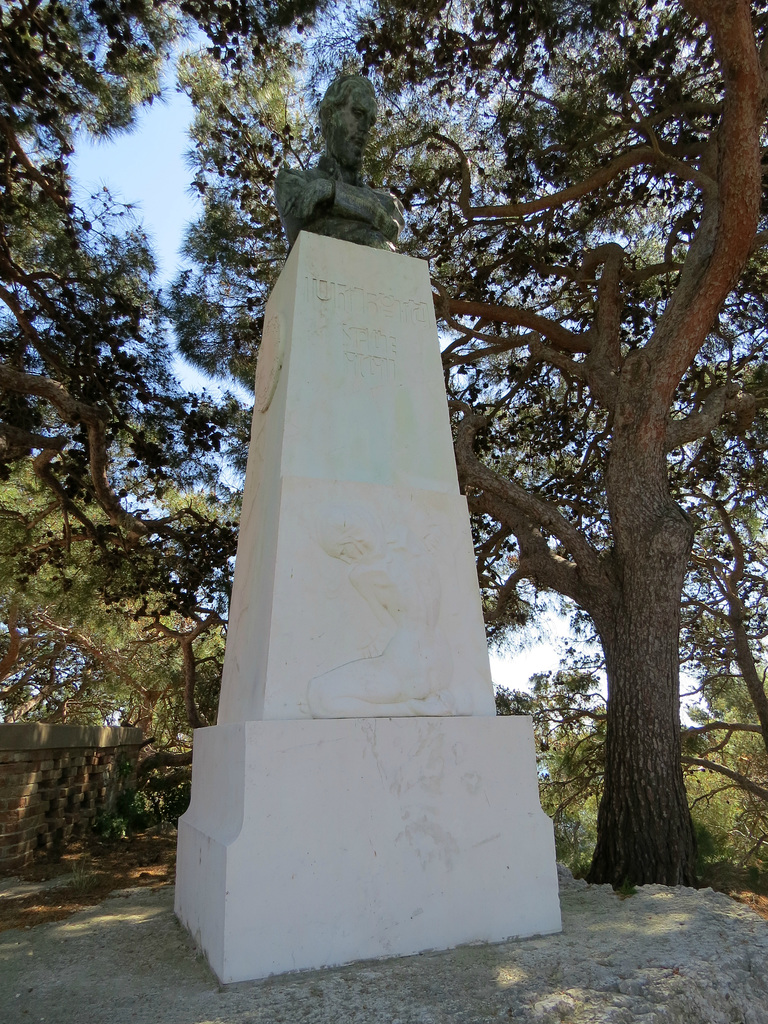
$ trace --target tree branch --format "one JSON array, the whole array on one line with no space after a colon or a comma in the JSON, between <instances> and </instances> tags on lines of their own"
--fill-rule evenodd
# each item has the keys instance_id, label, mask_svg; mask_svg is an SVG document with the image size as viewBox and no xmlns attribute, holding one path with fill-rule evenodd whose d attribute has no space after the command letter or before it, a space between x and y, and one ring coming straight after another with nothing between
<instances>
[{"instance_id":1,"label":"tree branch","mask_svg":"<svg viewBox=\"0 0 768 1024\"><path fill-rule=\"evenodd\" d=\"M646 165L660 165L686 180L690 180L705 190L711 184L708 178L690 165L675 159L650 146L643 146L628 150L605 166L596 169L583 180L557 192L525 202L490 206L470 207L464 183L467 170L462 162L462 191L459 202L463 214L470 223L480 220L521 219L538 212L552 209L581 198L608 184L624 172L634 167ZM458 149L455 143L450 143L454 149Z\"/></svg>"},{"instance_id":2,"label":"tree branch","mask_svg":"<svg viewBox=\"0 0 768 1024\"><path fill-rule=\"evenodd\" d=\"M15 370L0 363L0 386L16 393L31 395L42 398L54 406L67 424L92 423L102 425L106 422L106 413L95 406L80 401L74 398L63 385L49 377Z\"/></svg>"},{"instance_id":3,"label":"tree branch","mask_svg":"<svg viewBox=\"0 0 768 1024\"><path fill-rule=\"evenodd\" d=\"M150 628L163 635L177 640L181 648L182 654L182 671L184 686L184 701L188 720L191 727L195 729L206 727L208 723L202 718L198 710L195 697L196 679L196 662L193 646L195 640L203 633L213 626L223 622L217 612L213 611L208 613L205 619L198 621L195 627L187 632L172 629L157 619Z\"/></svg>"},{"instance_id":4,"label":"tree branch","mask_svg":"<svg viewBox=\"0 0 768 1024\"><path fill-rule=\"evenodd\" d=\"M595 609L595 594L612 595L612 584L600 559L578 529L571 524L556 507L543 499L531 494L511 479L500 477L477 458L473 445L478 432L488 425L485 417L466 410L457 428L455 449L460 475L465 485L482 491L483 498L472 497L473 506L482 505L482 509L507 526L516 534L521 551L521 569L526 577L533 578L571 597L583 606ZM541 530L554 535L574 559L573 564L550 549Z\"/></svg>"},{"instance_id":5,"label":"tree branch","mask_svg":"<svg viewBox=\"0 0 768 1024\"><path fill-rule=\"evenodd\" d=\"M576 335L567 329L543 316L516 307L495 305L487 303L455 299L446 299L439 297L436 301L436 311L439 317L444 309L455 316L469 316L478 317L491 322L502 323L528 328L546 337L553 346L563 351L574 353L588 353L591 348L591 341L585 336Z\"/></svg>"},{"instance_id":6,"label":"tree branch","mask_svg":"<svg viewBox=\"0 0 768 1024\"><path fill-rule=\"evenodd\" d=\"M89 461L90 475L99 503L109 517L112 524L127 530L126 544L131 545L149 532L144 523L123 508L109 481L107 472L108 460L105 430L108 417L106 412L97 407L74 398L62 384L48 377L21 372L0 363L0 386L17 393L27 394L42 398L52 404L68 424L85 424L89 443ZM77 516L84 524L93 525L81 515ZM46 480L50 484L50 467L47 467Z\"/></svg>"},{"instance_id":7,"label":"tree branch","mask_svg":"<svg viewBox=\"0 0 768 1024\"><path fill-rule=\"evenodd\" d=\"M0 462L8 463L29 456L33 449L49 450L60 452L68 444L68 439L62 435L48 436L29 432L8 424L0 422Z\"/></svg>"},{"instance_id":8,"label":"tree branch","mask_svg":"<svg viewBox=\"0 0 768 1024\"><path fill-rule=\"evenodd\" d=\"M0 128L5 136L9 146L13 151L29 176L41 189L61 210L66 211L67 199L51 187L50 182L33 164L6 119L0 114Z\"/></svg>"},{"instance_id":9,"label":"tree branch","mask_svg":"<svg viewBox=\"0 0 768 1024\"><path fill-rule=\"evenodd\" d=\"M683 735L700 735L715 731L747 732L762 734L761 726L744 723L731 723L720 721L713 721L697 727L686 727L683 731Z\"/></svg>"},{"instance_id":10,"label":"tree branch","mask_svg":"<svg viewBox=\"0 0 768 1024\"><path fill-rule=\"evenodd\" d=\"M21 649L22 635L18 627L18 603L12 599L10 606L6 624L9 635L9 645L7 650L0 660L0 680L6 678L11 672L17 661Z\"/></svg>"},{"instance_id":11,"label":"tree branch","mask_svg":"<svg viewBox=\"0 0 768 1024\"><path fill-rule=\"evenodd\" d=\"M693 16L706 23L713 40L724 79L725 92L723 111L717 134L716 190L704 198L704 213L687 255L679 284L647 346L646 355L653 368L654 402L669 407L678 382L709 334L723 302L739 278L754 243L762 199L761 134L766 108L766 80L756 48L750 3L744 0L684 0L684 5Z\"/></svg>"},{"instance_id":12,"label":"tree branch","mask_svg":"<svg viewBox=\"0 0 768 1024\"><path fill-rule=\"evenodd\" d=\"M683 756L681 759L682 763L702 767L708 770L725 776L733 781L740 787L768 802L768 789L761 787L742 774L717 763L706 759Z\"/></svg>"},{"instance_id":13,"label":"tree branch","mask_svg":"<svg viewBox=\"0 0 768 1024\"><path fill-rule=\"evenodd\" d=\"M707 396L699 409L682 419L669 421L666 433L666 448L668 452L708 435L717 427L726 414L735 413L743 430L753 421L757 406L755 396L741 391L733 384L713 389Z\"/></svg>"},{"instance_id":14,"label":"tree branch","mask_svg":"<svg viewBox=\"0 0 768 1024\"><path fill-rule=\"evenodd\" d=\"M161 751L156 751L149 755L140 762L137 769L139 781L143 780L152 770L162 767L180 767L192 764L192 751L177 752Z\"/></svg>"}]
</instances>

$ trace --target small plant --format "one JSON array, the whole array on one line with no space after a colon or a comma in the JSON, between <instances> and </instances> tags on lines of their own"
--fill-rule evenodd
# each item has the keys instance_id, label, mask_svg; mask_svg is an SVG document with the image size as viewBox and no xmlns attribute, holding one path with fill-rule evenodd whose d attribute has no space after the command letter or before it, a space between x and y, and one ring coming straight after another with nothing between
<instances>
[{"instance_id":1,"label":"small plant","mask_svg":"<svg viewBox=\"0 0 768 1024\"><path fill-rule=\"evenodd\" d=\"M621 885L615 890L618 896L622 899L626 899L636 894L638 890L629 880L628 878L625 878Z\"/></svg>"},{"instance_id":2,"label":"small plant","mask_svg":"<svg viewBox=\"0 0 768 1024\"><path fill-rule=\"evenodd\" d=\"M107 840L117 840L125 837L127 833L127 824L124 818L112 813L99 811L95 817L93 823L93 829L98 835Z\"/></svg>"},{"instance_id":3,"label":"small plant","mask_svg":"<svg viewBox=\"0 0 768 1024\"><path fill-rule=\"evenodd\" d=\"M98 875L93 869L89 855L83 855L72 863L71 877L69 883L70 887L77 893L85 893L90 891L94 888L98 881Z\"/></svg>"}]
</instances>

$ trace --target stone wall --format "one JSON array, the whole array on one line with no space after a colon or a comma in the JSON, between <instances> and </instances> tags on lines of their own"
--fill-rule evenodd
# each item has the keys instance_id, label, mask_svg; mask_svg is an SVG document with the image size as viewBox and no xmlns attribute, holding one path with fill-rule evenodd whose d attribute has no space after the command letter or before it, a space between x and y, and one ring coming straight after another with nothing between
<instances>
[{"instance_id":1,"label":"stone wall","mask_svg":"<svg viewBox=\"0 0 768 1024\"><path fill-rule=\"evenodd\" d=\"M142 730L135 728L109 728L18 723L0 725L0 875L20 869L32 861L35 851L63 843L77 830L87 825L99 810L111 811L120 792L135 786L137 758L143 738Z\"/></svg>"}]
</instances>

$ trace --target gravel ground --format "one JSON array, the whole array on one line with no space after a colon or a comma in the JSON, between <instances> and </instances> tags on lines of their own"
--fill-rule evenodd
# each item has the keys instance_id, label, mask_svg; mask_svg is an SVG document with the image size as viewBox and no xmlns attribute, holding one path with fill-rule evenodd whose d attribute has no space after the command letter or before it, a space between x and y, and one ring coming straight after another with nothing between
<instances>
[{"instance_id":1,"label":"gravel ground","mask_svg":"<svg viewBox=\"0 0 768 1024\"><path fill-rule=\"evenodd\" d=\"M624 900L606 886L588 886L564 873L560 880L564 928L561 935L451 950L282 977L221 989L173 916L173 888L122 890L101 904L62 921L0 934L0 1021L9 1024L45 1021L49 1024L388 1024L479 1024L512 1021L563 1024L768 1024L768 922L722 893L646 886Z\"/></svg>"}]
</instances>

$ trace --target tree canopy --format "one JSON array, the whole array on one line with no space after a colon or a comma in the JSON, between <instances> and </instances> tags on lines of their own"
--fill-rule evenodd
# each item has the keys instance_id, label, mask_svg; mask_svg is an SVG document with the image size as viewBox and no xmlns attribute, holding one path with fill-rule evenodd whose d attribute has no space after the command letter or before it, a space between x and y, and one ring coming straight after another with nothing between
<instances>
[{"instance_id":1,"label":"tree canopy","mask_svg":"<svg viewBox=\"0 0 768 1024\"><path fill-rule=\"evenodd\" d=\"M377 184L383 169L411 213L407 252L430 258L438 311L449 337L444 352L460 475L476 520L480 574L492 628L498 635L525 615L520 586L526 582L569 598L590 617L604 651L609 688L604 789L593 880L692 882L696 852L680 767L679 636L681 600L697 523L711 516L738 448L745 456L733 481L750 467L763 472L765 272L762 154L766 88L762 57L767 14L760 5L712 3L515 4L458 2L415 8L399 3L363 5L322 26L310 54L318 82L333 69L358 67L374 79L383 98L379 129L380 155L369 168ZM282 124L236 100L250 89L237 83L209 138L218 144L240 123L249 148L232 162L200 164L206 185L239 217L256 216L265 232L275 220L258 211L244 182L259 182L261 203L279 160L301 160L299 110L278 80L286 100Z\"/></svg>"},{"instance_id":2,"label":"tree canopy","mask_svg":"<svg viewBox=\"0 0 768 1024\"><path fill-rule=\"evenodd\" d=\"M304 27L317 5L189 4L111 6L17 3L1 23L8 69L19 53L45 54L52 71L39 99L6 91L2 116L10 127L3 182L6 303L1 324L6 460L58 519L53 538L34 545L36 561L21 565L41 513L9 503L18 538L7 551L22 578L54 564L80 538L128 566L121 599L161 630L192 632L225 605L233 517L216 516L218 451L236 452L242 418L234 398L222 407L183 394L172 378L150 256L141 234L106 197L79 211L67 193L66 158L74 130L113 131L129 123L131 105L153 96L158 64L184 17L193 16L211 36L207 53L185 59L180 78L196 105L194 177L205 211L186 239L189 268L174 285L169 309L182 351L206 371L250 384L264 303L285 252L270 191L280 161L303 165L318 148L308 95L338 70L361 70L376 83L381 106L369 176L397 192L410 214L403 250L430 260L461 481L474 517L479 572L491 638L500 639L526 617L530 587L563 596L588 618L602 647L608 683L598 840L590 875L594 881L690 883L697 855L680 763L735 770L717 749L682 744L679 711L680 628L684 662L700 681L712 709L766 731L768 716L759 647L765 615L761 580L765 462L766 209L762 182L768 9L742 0L639 0L584 3L449 0L420 6L365 0L357 5L326 5L309 40ZM216 552L211 573L192 569L201 546ZM66 49L40 42L49 22L55 33L69 35ZM46 105L61 80L75 107ZM739 677L749 700L740 706L725 681ZM210 495L204 509L189 500L190 486ZM765 787L758 758L747 783ZM188 616L183 631L166 616ZM21 51L13 31L30 37Z\"/></svg>"},{"instance_id":3,"label":"tree canopy","mask_svg":"<svg viewBox=\"0 0 768 1024\"><path fill-rule=\"evenodd\" d=\"M242 447L246 413L232 394L216 402L203 395L185 393L175 377L174 349L155 275L154 259L143 228L105 189L83 201L74 190L68 165L79 137L105 137L131 129L137 110L160 95L160 75L185 31L196 25L207 33L212 59L233 60L247 33L249 51L269 52L272 33L318 5L303 2L272 4L194 0L180 3L12 0L0 10L0 559L4 584L0 605L6 627L0 650L0 712L9 720L26 717L81 721L135 719L170 743L215 715L218 650L205 653L204 644L221 644L240 496L222 481L222 459Z\"/></svg>"}]
</instances>

